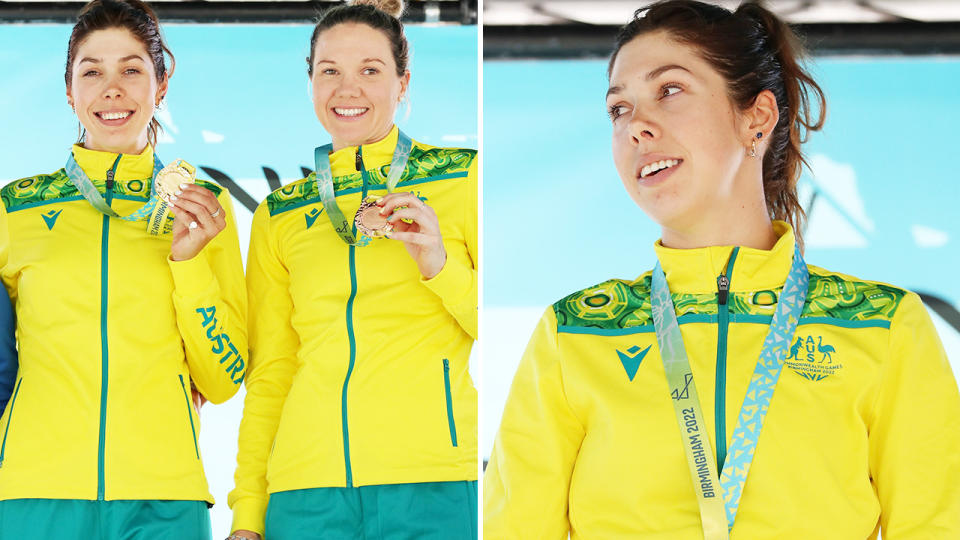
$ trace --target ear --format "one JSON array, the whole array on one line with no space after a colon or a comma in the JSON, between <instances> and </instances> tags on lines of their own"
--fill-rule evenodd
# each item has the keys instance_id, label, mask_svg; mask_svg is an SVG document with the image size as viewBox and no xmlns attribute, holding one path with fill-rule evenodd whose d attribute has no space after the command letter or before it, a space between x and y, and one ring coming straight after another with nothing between
<instances>
[{"instance_id":1,"label":"ear","mask_svg":"<svg viewBox=\"0 0 960 540\"><path fill-rule=\"evenodd\" d=\"M74 101L72 96L71 89L68 85L66 89L66 94L68 106L70 106L72 110L74 107Z\"/></svg>"},{"instance_id":2,"label":"ear","mask_svg":"<svg viewBox=\"0 0 960 540\"><path fill-rule=\"evenodd\" d=\"M168 91L169 74L165 74L163 78L160 82L157 89L157 106L164 99Z\"/></svg>"},{"instance_id":3,"label":"ear","mask_svg":"<svg viewBox=\"0 0 960 540\"><path fill-rule=\"evenodd\" d=\"M750 146L751 141L756 139L757 133L762 133L762 137L758 142L766 147L766 141L774 130L779 119L778 105L775 97L771 91L763 90L757 96L754 102L744 113L744 119L741 136L741 140L745 141L745 146Z\"/></svg>"},{"instance_id":4,"label":"ear","mask_svg":"<svg viewBox=\"0 0 960 540\"><path fill-rule=\"evenodd\" d=\"M406 70L401 78L401 85L400 98L407 96L407 91L408 91L411 74L409 70Z\"/></svg>"}]
</instances>

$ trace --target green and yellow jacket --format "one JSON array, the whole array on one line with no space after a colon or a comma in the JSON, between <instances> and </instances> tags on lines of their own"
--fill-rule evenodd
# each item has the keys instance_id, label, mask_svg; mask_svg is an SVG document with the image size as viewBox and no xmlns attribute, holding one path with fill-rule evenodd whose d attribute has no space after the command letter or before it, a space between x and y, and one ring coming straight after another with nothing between
<instances>
[{"instance_id":1,"label":"green and yellow jacket","mask_svg":"<svg viewBox=\"0 0 960 540\"><path fill-rule=\"evenodd\" d=\"M247 394L240 431L236 487L229 498L234 514L233 528L262 532L269 493L318 487L342 487L421 482L476 480L477 395L467 368L468 359L477 331L477 166L475 150L432 147L415 141L397 190L414 192L437 213L448 260L439 274L429 280L422 279L415 263L400 241L362 238L357 246L347 246L334 230L318 195L314 174L273 192L254 212L247 271L250 311L251 368L246 383ZM358 147L343 148L330 155L337 201L345 216L353 216L365 196L386 194L385 179L397 140L396 127L384 140Z\"/></svg>"},{"instance_id":2,"label":"green and yellow jacket","mask_svg":"<svg viewBox=\"0 0 960 540\"><path fill-rule=\"evenodd\" d=\"M237 391L244 375L246 358L246 297L236 228L228 191L207 181L200 184L215 192L226 213L227 227L193 259L175 262L168 259L172 235L149 236L145 224L108 218L88 204L62 170L16 181L0 190L0 275L14 305L19 349L19 367L12 397L0 421L0 500L27 498L108 500L129 499L212 500L197 445L199 418L190 398L190 380L212 403L224 402ZM114 209L121 215L131 214L149 199L154 151L148 146L140 155L118 155L73 147L74 158Z\"/></svg>"},{"instance_id":3,"label":"green and yellow jacket","mask_svg":"<svg viewBox=\"0 0 960 540\"><path fill-rule=\"evenodd\" d=\"M960 396L944 350L917 294L810 266L810 283L806 303L763 426L730 539L735 540L832 540L875 539L882 527L884 540L960 538ZM611 280L568 296L547 309L533 335L513 381L484 481L484 538L498 539L579 539L703 540L698 505L654 332L650 299L650 272L633 281ZM721 465L794 251L794 232L783 222L774 223L780 240L771 251L726 247L680 250L655 246L672 295L716 459ZM718 276L729 277L728 302L720 304Z\"/></svg>"}]
</instances>

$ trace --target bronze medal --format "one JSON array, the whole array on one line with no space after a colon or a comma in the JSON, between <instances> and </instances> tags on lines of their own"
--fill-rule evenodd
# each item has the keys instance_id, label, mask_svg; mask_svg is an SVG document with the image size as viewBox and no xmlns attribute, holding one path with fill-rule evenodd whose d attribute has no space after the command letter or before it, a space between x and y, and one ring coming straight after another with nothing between
<instances>
[{"instance_id":1,"label":"bronze medal","mask_svg":"<svg viewBox=\"0 0 960 540\"><path fill-rule=\"evenodd\" d=\"M374 200L367 200L362 203L356 213L354 222L358 231L372 238L380 237L384 236L393 230L393 226L385 217L380 214L381 209Z\"/></svg>"}]
</instances>

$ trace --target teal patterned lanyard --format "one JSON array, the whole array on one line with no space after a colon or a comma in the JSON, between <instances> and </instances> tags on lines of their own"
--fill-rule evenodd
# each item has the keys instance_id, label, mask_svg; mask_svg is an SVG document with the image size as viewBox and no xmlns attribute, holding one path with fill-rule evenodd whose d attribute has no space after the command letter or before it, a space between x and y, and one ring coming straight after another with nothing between
<instances>
[{"instance_id":1,"label":"teal patterned lanyard","mask_svg":"<svg viewBox=\"0 0 960 540\"><path fill-rule=\"evenodd\" d=\"M357 245L357 240L352 229L353 221L345 218L336 201L329 155L333 150L333 144L328 144L315 148L316 182L320 196L328 217L337 233L347 245ZM392 194L403 173L412 148L412 140L398 129L398 138L390 166L386 182L387 192Z\"/></svg>"},{"instance_id":2,"label":"teal patterned lanyard","mask_svg":"<svg viewBox=\"0 0 960 540\"><path fill-rule=\"evenodd\" d=\"M659 263L653 271L651 297L656 336L672 397L700 507L706 539L726 538L734 524L745 482L750 468L765 416L769 408L785 357L803 310L810 277L799 247L795 246L792 263L744 399L719 481L724 503L726 531L717 532L714 524L722 519L718 514L716 479L716 460L704 428L703 415L665 275Z\"/></svg>"},{"instance_id":3,"label":"teal patterned lanyard","mask_svg":"<svg viewBox=\"0 0 960 540\"><path fill-rule=\"evenodd\" d=\"M100 212L114 218L133 222L149 220L159 201L155 192L155 180L157 175L163 167L158 157L154 154L154 164L152 176L150 198L143 206L128 216L121 216L109 206L83 170L77 163L71 151L66 164L65 169L69 179L91 205ZM117 161L122 157L118 155Z\"/></svg>"}]
</instances>

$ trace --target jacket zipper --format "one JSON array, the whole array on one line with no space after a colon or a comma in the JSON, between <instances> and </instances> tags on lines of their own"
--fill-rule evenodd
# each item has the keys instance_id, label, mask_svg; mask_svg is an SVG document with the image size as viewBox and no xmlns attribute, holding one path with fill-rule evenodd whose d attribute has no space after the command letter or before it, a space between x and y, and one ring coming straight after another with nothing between
<instances>
[{"instance_id":1,"label":"jacket zipper","mask_svg":"<svg viewBox=\"0 0 960 540\"><path fill-rule=\"evenodd\" d=\"M98 449L98 477L97 500L105 500L105 447L106 407L108 384L108 374L109 356L107 330L108 276L109 233L110 219L109 215L102 215L101 261L101 314L100 319L101 333L101 384L100 407L100 419ZM106 174L106 204L111 207L113 195L114 180L117 167L123 154L119 154L111 168Z\"/></svg>"},{"instance_id":2,"label":"jacket zipper","mask_svg":"<svg viewBox=\"0 0 960 540\"><path fill-rule=\"evenodd\" d=\"M186 402L187 409L192 435L192 439L194 443L196 456L199 460L199 453L195 425L193 421L193 416L190 398L188 396L184 380L182 374L178 374L181 388L183 391Z\"/></svg>"},{"instance_id":3,"label":"jacket zipper","mask_svg":"<svg viewBox=\"0 0 960 540\"><path fill-rule=\"evenodd\" d=\"M448 359L444 358L443 361L444 376L446 403L446 409L451 441L453 447L458 447L456 429L453 411L453 405L449 372L450 368Z\"/></svg>"},{"instance_id":4,"label":"jacket zipper","mask_svg":"<svg viewBox=\"0 0 960 540\"><path fill-rule=\"evenodd\" d=\"M342 388L341 410L342 414L342 432L345 467L345 479L346 487L353 487L352 469L350 456L347 402L348 385L356 361L356 342L353 325L353 306L357 291L356 261L355 246L351 244L348 248L349 252L349 267L351 283L351 291L347 302L346 315L347 328L350 352L348 370ZM362 194L361 201L367 197L367 174L363 167L361 146L358 145L355 162L356 166L362 177ZM352 228L353 235L357 234L355 224Z\"/></svg>"},{"instance_id":5,"label":"jacket zipper","mask_svg":"<svg viewBox=\"0 0 960 540\"><path fill-rule=\"evenodd\" d=\"M10 403L6 427L5 427L2 444L0 444L0 467L2 467L5 454L5 447L10 425L12 421L12 415L14 411L15 402L16 402L20 386L22 382L22 377L18 380L13 397Z\"/></svg>"},{"instance_id":6,"label":"jacket zipper","mask_svg":"<svg viewBox=\"0 0 960 540\"><path fill-rule=\"evenodd\" d=\"M715 389L715 413L716 435L717 458L718 474L722 469L726 454L725 415L725 393L726 371L727 339L729 320L729 312L728 301L730 282L733 267L740 247L734 247L726 266L726 271L718 276L717 280L718 288L718 336Z\"/></svg>"}]
</instances>

